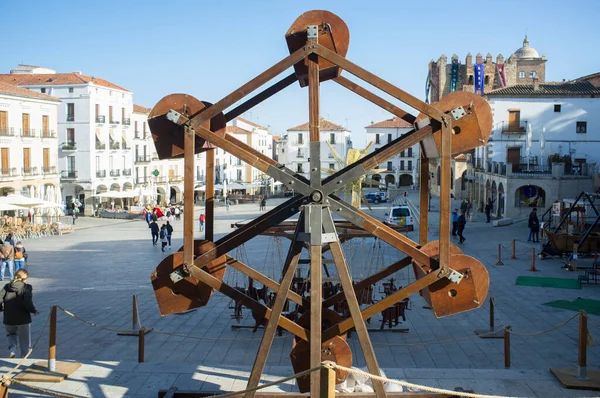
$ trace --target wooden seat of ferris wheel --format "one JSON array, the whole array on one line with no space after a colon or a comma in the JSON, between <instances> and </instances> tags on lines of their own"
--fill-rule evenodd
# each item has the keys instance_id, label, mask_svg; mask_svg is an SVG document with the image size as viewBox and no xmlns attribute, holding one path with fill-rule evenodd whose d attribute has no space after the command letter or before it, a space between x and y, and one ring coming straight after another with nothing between
<instances>
[{"instance_id":1,"label":"wooden seat of ferris wheel","mask_svg":"<svg viewBox=\"0 0 600 398\"><path fill-rule=\"evenodd\" d=\"M168 112L172 109L187 117L191 117L199 113L213 104L199 100L190 95L178 93L168 95L162 98L153 108L148 117L148 123L159 159L163 159L182 158L184 153L184 128L168 120L166 116ZM221 112L202 125L214 132L224 128L226 124L224 114ZM199 153L213 147L199 136L195 136L195 154Z\"/></svg>"},{"instance_id":2,"label":"wooden seat of ferris wheel","mask_svg":"<svg viewBox=\"0 0 600 398\"><path fill-rule=\"evenodd\" d=\"M151 276L151 280L160 313L163 316L183 312L205 306L208 302L213 292L211 287L201 282L191 275L186 276L184 279L176 283L171 280L170 275L175 269L183 264L183 246L180 250L165 257L155 269ZM222 282L225 275L227 262L225 254L207 264L203 269ZM207 252L215 247L215 243L205 240L194 240L194 255L197 257Z\"/></svg>"}]
</instances>

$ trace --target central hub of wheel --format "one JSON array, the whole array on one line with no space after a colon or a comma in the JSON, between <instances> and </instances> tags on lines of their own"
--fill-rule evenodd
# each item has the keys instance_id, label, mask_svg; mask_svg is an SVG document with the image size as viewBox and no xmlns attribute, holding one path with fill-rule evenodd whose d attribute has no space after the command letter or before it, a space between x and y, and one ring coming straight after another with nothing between
<instances>
[{"instance_id":1,"label":"central hub of wheel","mask_svg":"<svg viewBox=\"0 0 600 398\"><path fill-rule=\"evenodd\" d=\"M320 190L316 190L312 192L310 196L312 202L321 203L324 197L323 192L320 191Z\"/></svg>"}]
</instances>

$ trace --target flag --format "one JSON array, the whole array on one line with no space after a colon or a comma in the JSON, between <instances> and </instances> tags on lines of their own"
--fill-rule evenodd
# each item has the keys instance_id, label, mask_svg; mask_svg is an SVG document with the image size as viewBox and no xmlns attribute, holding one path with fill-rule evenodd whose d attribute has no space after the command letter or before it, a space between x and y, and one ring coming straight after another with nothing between
<instances>
[{"instance_id":1,"label":"flag","mask_svg":"<svg viewBox=\"0 0 600 398\"><path fill-rule=\"evenodd\" d=\"M481 95L484 95L484 65L482 64L475 64L474 67L474 93L477 94L479 89Z\"/></svg>"},{"instance_id":2,"label":"flag","mask_svg":"<svg viewBox=\"0 0 600 398\"><path fill-rule=\"evenodd\" d=\"M429 104L429 97L431 78L431 69L429 69L426 81L425 94L425 103Z\"/></svg>"},{"instance_id":3,"label":"flag","mask_svg":"<svg viewBox=\"0 0 600 398\"><path fill-rule=\"evenodd\" d=\"M502 89L506 87L506 82L505 65L503 64L496 64L496 69L498 77L498 80Z\"/></svg>"},{"instance_id":4,"label":"flag","mask_svg":"<svg viewBox=\"0 0 600 398\"><path fill-rule=\"evenodd\" d=\"M451 73L450 88L450 92L452 92L456 91L458 83L459 71L459 64L458 60L453 60L451 66Z\"/></svg>"}]
</instances>

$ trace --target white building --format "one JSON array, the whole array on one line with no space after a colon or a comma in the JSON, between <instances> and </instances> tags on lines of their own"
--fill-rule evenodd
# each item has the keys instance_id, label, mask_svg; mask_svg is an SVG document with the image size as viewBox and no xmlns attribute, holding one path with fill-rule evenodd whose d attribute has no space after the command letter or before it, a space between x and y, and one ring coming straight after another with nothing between
<instances>
[{"instance_id":1,"label":"white building","mask_svg":"<svg viewBox=\"0 0 600 398\"><path fill-rule=\"evenodd\" d=\"M553 201L576 196L580 192L593 190L593 181L600 159L600 138L595 135L600 127L600 88L586 81L539 83L534 79L532 84L521 84L492 91L486 95L493 112L493 128L488 145L475 150L473 162L474 169L469 180L473 182L465 188L478 204L490 198L494 201L494 215L508 217L528 214L531 207L547 208ZM530 126L532 133L529 145L527 131Z\"/></svg>"},{"instance_id":2,"label":"white building","mask_svg":"<svg viewBox=\"0 0 600 398\"><path fill-rule=\"evenodd\" d=\"M279 163L283 164L291 170L309 177L309 160L310 154L309 145L310 141L309 136L309 122L288 129L287 134L281 142L280 147L280 152L278 153ZM321 161L321 169L329 169L340 170L339 165L327 144L328 141L335 150L342 158L345 163L347 152L352 146L351 136L350 131L341 126L321 118L320 123ZM322 179L328 176L327 172L322 172Z\"/></svg>"},{"instance_id":3,"label":"white building","mask_svg":"<svg viewBox=\"0 0 600 398\"><path fill-rule=\"evenodd\" d=\"M414 183L418 183L419 155L419 145L416 144L390 159L386 163L379 165L379 169L385 169L385 171L369 175L369 178L380 181L389 187L408 186ZM411 124L397 117L378 122L365 127L367 131L367 144L372 143L370 153L376 150L407 133L415 128Z\"/></svg>"},{"instance_id":4,"label":"white building","mask_svg":"<svg viewBox=\"0 0 600 398\"><path fill-rule=\"evenodd\" d=\"M131 117L133 109L132 93L103 79L83 75L79 72L46 74L28 73L0 75L0 80L59 98L61 102L58 109L58 127L59 169L61 173L62 194L64 202L68 207L77 199L82 205L81 210L87 215L92 214L95 207L100 204L100 199L94 195L110 190L117 191L133 189L131 144L133 136L131 125Z\"/></svg>"},{"instance_id":5,"label":"white building","mask_svg":"<svg viewBox=\"0 0 600 398\"><path fill-rule=\"evenodd\" d=\"M4 196L13 193L22 194L29 197L42 199L56 203L60 203L60 183L58 170L57 111L60 100L45 94L18 87L13 84L0 83L0 195Z\"/></svg>"}]
</instances>

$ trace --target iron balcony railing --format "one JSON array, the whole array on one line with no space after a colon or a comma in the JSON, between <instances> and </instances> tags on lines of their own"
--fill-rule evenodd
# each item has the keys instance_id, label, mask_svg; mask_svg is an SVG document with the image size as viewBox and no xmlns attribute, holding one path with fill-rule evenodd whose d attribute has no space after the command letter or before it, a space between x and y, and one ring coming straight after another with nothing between
<instances>
[{"instance_id":1,"label":"iron balcony railing","mask_svg":"<svg viewBox=\"0 0 600 398\"><path fill-rule=\"evenodd\" d=\"M182 181L182 177L180 176L169 176L169 182L176 182L174 183L180 182Z\"/></svg>"},{"instance_id":2,"label":"iron balcony railing","mask_svg":"<svg viewBox=\"0 0 600 398\"><path fill-rule=\"evenodd\" d=\"M77 179L77 171L73 170L63 170L61 173L61 178L64 179Z\"/></svg>"},{"instance_id":3,"label":"iron balcony railing","mask_svg":"<svg viewBox=\"0 0 600 398\"><path fill-rule=\"evenodd\" d=\"M142 133L139 131L135 131L134 134L134 138L137 139L141 139L142 137Z\"/></svg>"},{"instance_id":4,"label":"iron balcony railing","mask_svg":"<svg viewBox=\"0 0 600 398\"><path fill-rule=\"evenodd\" d=\"M71 150L76 150L76 143L73 141L67 141L69 142L63 143L62 148L62 150L66 151Z\"/></svg>"},{"instance_id":5,"label":"iron balcony railing","mask_svg":"<svg viewBox=\"0 0 600 398\"><path fill-rule=\"evenodd\" d=\"M12 177L17 176L17 169L15 168L1 168L0 171L0 176L3 177Z\"/></svg>"},{"instance_id":6,"label":"iron balcony railing","mask_svg":"<svg viewBox=\"0 0 600 398\"><path fill-rule=\"evenodd\" d=\"M130 118L126 118L122 120L122 124L125 126L130 126L131 123Z\"/></svg>"},{"instance_id":7,"label":"iron balcony railing","mask_svg":"<svg viewBox=\"0 0 600 398\"><path fill-rule=\"evenodd\" d=\"M110 170L110 176L113 177L119 177L120 175L120 170L118 169L113 169L115 170Z\"/></svg>"},{"instance_id":8,"label":"iron balcony railing","mask_svg":"<svg viewBox=\"0 0 600 398\"><path fill-rule=\"evenodd\" d=\"M66 119L68 123L69 122L73 122L74 120L74 115L67 115Z\"/></svg>"},{"instance_id":9,"label":"iron balcony railing","mask_svg":"<svg viewBox=\"0 0 600 398\"><path fill-rule=\"evenodd\" d=\"M53 130L45 130L47 131L42 131L41 136L41 138L56 138L56 132Z\"/></svg>"},{"instance_id":10,"label":"iron balcony railing","mask_svg":"<svg viewBox=\"0 0 600 398\"><path fill-rule=\"evenodd\" d=\"M502 121L504 122L500 122L500 129L503 134L524 134L526 131L527 125L527 121L521 121L518 123L512 122L514 123L510 123L506 121Z\"/></svg>"},{"instance_id":11,"label":"iron balcony railing","mask_svg":"<svg viewBox=\"0 0 600 398\"><path fill-rule=\"evenodd\" d=\"M22 170L22 175L25 176L33 176L38 175L38 171L37 167L23 167Z\"/></svg>"},{"instance_id":12,"label":"iron balcony railing","mask_svg":"<svg viewBox=\"0 0 600 398\"><path fill-rule=\"evenodd\" d=\"M99 115L97 116L96 117L96 123L103 124L104 124L106 119L104 115Z\"/></svg>"},{"instance_id":13,"label":"iron balcony railing","mask_svg":"<svg viewBox=\"0 0 600 398\"><path fill-rule=\"evenodd\" d=\"M110 119L109 124L111 124L115 125L120 124L120 122L116 120L111 120Z\"/></svg>"},{"instance_id":14,"label":"iron balcony railing","mask_svg":"<svg viewBox=\"0 0 600 398\"><path fill-rule=\"evenodd\" d=\"M35 129L21 129L21 136L24 137L35 137Z\"/></svg>"},{"instance_id":15,"label":"iron balcony railing","mask_svg":"<svg viewBox=\"0 0 600 398\"><path fill-rule=\"evenodd\" d=\"M141 163L145 163L150 162L150 158L149 156L139 155L136 158L136 162Z\"/></svg>"},{"instance_id":16,"label":"iron balcony railing","mask_svg":"<svg viewBox=\"0 0 600 398\"><path fill-rule=\"evenodd\" d=\"M138 177L137 179L136 177L135 183L138 184L146 184L147 182L147 177Z\"/></svg>"},{"instance_id":17,"label":"iron balcony railing","mask_svg":"<svg viewBox=\"0 0 600 398\"><path fill-rule=\"evenodd\" d=\"M104 143L96 142L95 147L98 150L105 150L106 148L106 144Z\"/></svg>"},{"instance_id":18,"label":"iron balcony railing","mask_svg":"<svg viewBox=\"0 0 600 398\"><path fill-rule=\"evenodd\" d=\"M123 169L123 176L131 176L132 170L130 169Z\"/></svg>"},{"instance_id":19,"label":"iron balcony railing","mask_svg":"<svg viewBox=\"0 0 600 398\"><path fill-rule=\"evenodd\" d=\"M167 177L163 176L160 176L156 178L158 184L159 183L166 183L167 181Z\"/></svg>"},{"instance_id":20,"label":"iron balcony railing","mask_svg":"<svg viewBox=\"0 0 600 398\"><path fill-rule=\"evenodd\" d=\"M57 170L56 166L44 166L43 165L42 170L43 175L52 175L57 174Z\"/></svg>"},{"instance_id":21,"label":"iron balcony railing","mask_svg":"<svg viewBox=\"0 0 600 398\"><path fill-rule=\"evenodd\" d=\"M96 173L96 177L99 178L105 178L106 176L106 170L97 170Z\"/></svg>"},{"instance_id":22,"label":"iron balcony railing","mask_svg":"<svg viewBox=\"0 0 600 398\"><path fill-rule=\"evenodd\" d=\"M10 127L12 128L0 128L0 136L14 136L14 128Z\"/></svg>"}]
</instances>

